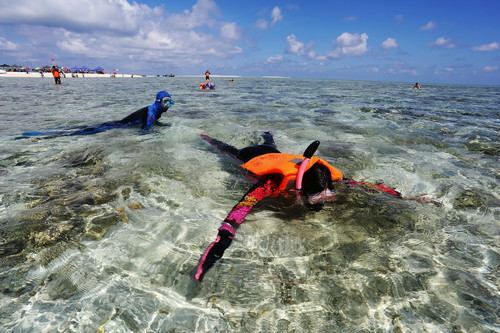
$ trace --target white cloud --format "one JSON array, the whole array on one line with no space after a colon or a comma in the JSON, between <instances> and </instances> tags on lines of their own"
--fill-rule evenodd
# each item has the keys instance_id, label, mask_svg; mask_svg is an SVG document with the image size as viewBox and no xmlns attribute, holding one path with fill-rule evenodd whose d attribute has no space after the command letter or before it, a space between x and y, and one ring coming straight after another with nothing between
<instances>
[{"instance_id":1,"label":"white cloud","mask_svg":"<svg viewBox=\"0 0 500 333\"><path fill-rule=\"evenodd\" d=\"M382 48L387 50L390 49L397 49L399 47L395 39L390 37L389 36L382 44Z\"/></svg>"},{"instance_id":2,"label":"white cloud","mask_svg":"<svg viewBox=\"0 0 500 333\"><path fill-rule=\"evenodd\" d=\"M283 20L283 16L282 16L280 8L276 6L277 7L274 7L271 13L271 18L272 18L271 22L271 26L272 26L279 21Z\"/></svg>"},{"instance_id":3,"label":"white cloud","mask_svg":"<svg viewBox=\"0 0 500 333\"><path fill-rule=\"evenodd\" d=\"M125 0L108 0L104 1L100 0L89 0L85 1L73 0L62 1L48 0L31 1L29 0L16 0L3 7L0 13L0 22L7 23L37 25L62 28L74 31L105 31L114 32L122 34L132 34L142 27L143 22L149 22L160 18L161 12L159 8L152 9L144 5L140 5L135 2L131 4Z\"/></svg>"},{"instance_id":4,"label":"white cloud","mask_svg":"<svg viewBox=\"0 0 500 333\"><path fill-rule=\"evenodd\" d=\"M350 16L346 17L342 20L346 22L351 22L359 20L358 19L358 17L354 16Z\"/></svg>"},{"instance_id":5,"label":"white cloud","mask_svg":"<svg viewBox=\"0 0 500 333\"><path fill-rule=\"evenodd\" d=\"M457 46L450 40L452 39L448 39L443 36L441 37L439 37L435 42L431 43L428 44L429 47L434 48L454 48Z\"/></svg>"},{"instance_id":6,"label":"white cloud","mask_svg":"<svg viewBox=\"0 0 500 333\"><path fill-rule=\"evenodd\" d=\"M236 23L221 20L218 7L213 0L199 0L189 9L167 15L161 7L152 7L125 0L67 0L63 2L54 0L17 0L0 10L0 22L22 24L17 31L22 33L23 41L16 45L0 36L0 51L8 49L23 51L23 58L55 56L61 61L84 62L89 64L93 62L117 64L116 66L136 68L151 68L151 63L192 65L206 61L207 57L227 58L244 52L237 44L241 39L242 29Z\"/></svg>"},{"instance_id":7,"label":"white cloud","mask_svg":"<svg viewBox=\"0 0 500 333\"><path fill-rule=\"evenodd\" d=\"M428 31L433 30L437 27L437 24L434 22L433 21L429 21L428 23L420 28L420 30L424 31Z\"/></svg>"},{"instance_id":8,"label":"white cloud","mask_svg":"<svg viewBox=\"0 0 500 333\"><path fill-rule=\"evenodd\" d=\"M403 68L405 69L400 69L399 72L403 74L409 74L415 76L419 75L418 74L416 70L414 69L409 69Z\"/></svg>"},{"instance_id":9,"label":"white cloud","mask_svg":"<svg viewBox=\"0 0 500 333\"><path fill-rule=\"evenodd\" d=\"M483 68L483 71L487 72L491 72L496 71L500 68L497 66L487 66Z\"/></svg>"},{"instance_id":10,"label":"white cloud","mask_svg":"<svg viewBox=\"0 0 500 333\"><path fill-rule=\"evenodd\" d=\"M357 33L352 34L347 32L343 32L334 42L336 48L325 55L318 58L320 60L331 58L339 58L345 56L359 56L365 54L368 50L367 44L368 36L366 33L361 34Z\"/></svg>"},{"instance_id":11,"label":"white cloud","mask_svg":"<svg viewBox=\"0 0 500 333\"><path fill-rule=\"evenodd\" d=\"M398 74L396 73L404 74L408 74L414 76L418 76L418 73L416 69L411 66L410 66L404 62L394 62L390 67L390 68L387 73L394 74Z\"/></svg>"},{"instance_id":12,"label":"white cloud","mask_svg":"<svg viewBox=\"0 0 500 333\"><path fill-rule=\"evenodd\" d=\"M0 50L7 51L15 51L19 49L17 45L3 37L0 37Z\"/></svg>"},{"instance_id":13,"label":"white cloud","mask_svg":"<svg viewBox=\"0 0 500 333\"><path fill-rule=\"evenodd\" d=\"M262 30L267 30L269 25L268 24L267 20L263 19L258 19L255 25L256 28Z\"/></svg>"},{"instance_id":14,"label":"white cloud","mask_svg":"<svg viewBox=\"0 0 500 333\"><path fill-rule=\"evenodd\" d=\"M183 13L170 15L167 19L167 23L174 28L191 29L200 27L204 25L210 28L216 27L217 22L216 17L220 16L217 6L214 1L210 0L198 0L196 4L192 6L192 11L184 10ZM120 1L125 1L123 0L117 0Z\"/></svg>"},{"instance_id":15,"label":"white cloud","mask_svg":"<svg viewBox=\"0 0 500 333\"><path fill-rule=\"evenodd\" d=\"M267 63L274 63L281 62L285 59L284 58L283 56L279 54L279 55L272 57L272 56L267 59L266 62Z\"/></svg>"},{"instance_id":16,"label":"white cloud","mask_svg":"<svg viewBox=\"0 0 500 333\"><path fill-rule=\"evenodd\" d=\"M262 30L266 30L271 28L278 22L283 20L283 16L281 12L281 9L277 6L276 6L272 9L270 17L270 22L264 19L258 19L255 25L256 28Z\"/></svg>"},{"instance_id":17,"label":"white cloud","mask_svg":"<svg viewBox=\"0 0 500 333\"><path fill-rule=\"evenodd\" d=\"M228 40L236 41L240 39L241 37L241 28L237 26L237 24L233 22L229 23L223 23L221 29L220 29L222 37Z\"/></svg>"},{"instance_id":18,"label":"white cloud","mask_svg":"<svg viewBox=\"0 0 500 333\"><path fill-rule=\"evenodd\" d=\"M497 42L491 42L493 43L485 44L473 47L472 50L475 51L485 52L486 51L492 51L500 49L500 44Z\"/></svg>"},{"instance_id":19,"label":"white cloud","mask_svg":"<svg viewBox=\"0 0 500 333\"><path fill-rule=\"evenodd\" d=\"M314 45L314 42L310 42L307 46L302 42L297 40L296 36L293 34L288 36L287 37L287 43L286 52L300 56L303 56L311 59L316 57L316 53L313 49Z\"/></svg>"}]
</instances>

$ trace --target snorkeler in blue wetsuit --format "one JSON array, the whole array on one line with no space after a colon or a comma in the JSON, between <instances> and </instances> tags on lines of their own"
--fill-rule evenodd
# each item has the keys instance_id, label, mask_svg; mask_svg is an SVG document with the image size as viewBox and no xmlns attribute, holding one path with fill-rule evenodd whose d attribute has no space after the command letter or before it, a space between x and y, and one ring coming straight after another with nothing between
<instances>
[{"instance_id":1,"label":"snorkeler in blue wetsuit","mask_svg":"<svg viewBox=\"0 0 500 333\"><path fill-rule=\"evenodd\" d=\"M164 112L165 112L176 103L175 102L167 91L161 91L157 93L155 103L146 107L140 109L121 120L107 122L93 126L87 126L75 127L63 130L42 132L27 132L23 133L24 137L45 135L43 136L78 135L83 135L99 133L110 129L141 124L143 132L149 130L153 124L155 124Z\"/></svg>"}]
</instances>

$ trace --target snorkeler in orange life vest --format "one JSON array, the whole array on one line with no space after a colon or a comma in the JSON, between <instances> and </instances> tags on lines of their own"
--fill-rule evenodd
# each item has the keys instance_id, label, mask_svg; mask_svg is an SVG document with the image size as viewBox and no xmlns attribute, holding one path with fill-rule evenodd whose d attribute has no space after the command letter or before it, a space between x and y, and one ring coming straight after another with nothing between
<instances>
[{"instance_id":1,"label":"snorkeler in orange life vest","mask_svg":"<svg viewBox=\"0 0 500 333\"><path fill-rule=\"evenodd\" d=\"M224 253L234 238L236 229L243 223L246 216L257 203L266 197L289 196L294 194L297 198L297 202L302 202L313 211L320 211L326 201L334 201L337 196L333 189L335 183L340 183L355 187L360 186L365 187L370 191L384 192L400 198L409 199L441 205L439 201L422 196L403 196L398 192L383 185L375 185L344 178L342 173L324 160L313 156L321 142L313 141L302 155L284 154L277 149L271 132L263 132L264 144L239 149L203 134L202 138L223 152L243 162L243 167L259 180L243 197L240 201L231 211L222 223L215 241L210 244L201 258L195 272L195 279L201 281L206 273Z\"/></svg>"}]
</instances>

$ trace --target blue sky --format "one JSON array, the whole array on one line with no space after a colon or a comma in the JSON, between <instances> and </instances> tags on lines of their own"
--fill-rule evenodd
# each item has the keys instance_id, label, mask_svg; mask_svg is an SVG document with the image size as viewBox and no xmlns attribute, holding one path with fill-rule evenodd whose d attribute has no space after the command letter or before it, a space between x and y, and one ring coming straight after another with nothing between
<instances>
[{"instance_id":1,"label":"blue sky","mask_svg":"<svg viewBox=\"0 0 500 333\"><path fill-rule=\"evenodd\" d=\"M500 1L450 1L444 0L422 1L283 1L255 0L251 1L215 0L179 1L139 0L135 2L123 0L0 0L0 63L33 66L51 65L51 57L57 65L118 68L120 73L153 74L202 75L207 68L212 74L252 76L286 76L298 78L315 78L442 83L500 84Z\"/></svg>"}]
</instances>

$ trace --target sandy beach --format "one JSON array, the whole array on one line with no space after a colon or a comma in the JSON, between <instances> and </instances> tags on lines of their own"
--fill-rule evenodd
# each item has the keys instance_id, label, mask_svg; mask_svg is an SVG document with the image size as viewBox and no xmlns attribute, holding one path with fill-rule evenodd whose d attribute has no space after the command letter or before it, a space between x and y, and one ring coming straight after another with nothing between
<instances>
[{"instance_id":1,"label":"sandy beach","mask_svg":"<svg viewBox=\"0 0 500 333\"><path fill-rule=\"evenodd\" d=\"M42 78L41 74L38 72L0 72L0 78ZM113 74L107 73L108 74L80 73L75 73L75 78L109 78L113 77ZM125 78L142 77L146 77L146 75L128 74L116 74L113 78ZM52 73L44 73L44 78L53 78ZM72 78L72 73L66 73L66 78ZM61 77L64 78L64 76Z\"/></svg>"},{"instance_id":2,"label":"sandy beach","mask_svg":"<svg viewBox=\"0 0 500 333\"><path fill-rule=\"evenodd\" d=\"M39 72L7 72L0 71L0 78L40 78L42 77ZM78 76L74 78L113 78L114 75L109 73L104 74L86 73L73 73ZM161 75L157 75L125 74L119 74L117 73L114 78L123 78L146 77L169 77L165 74ZM211 75L211 78L240 78L240 75ZM177 77L199 77L204 81L204 75L178 75ZM53 78L52 74L49 72L44 72L44 78ZM66 73L66 78L72 78L72 73Z\"/></svg>"}]
</instances>

